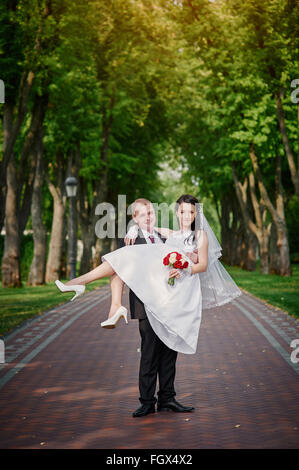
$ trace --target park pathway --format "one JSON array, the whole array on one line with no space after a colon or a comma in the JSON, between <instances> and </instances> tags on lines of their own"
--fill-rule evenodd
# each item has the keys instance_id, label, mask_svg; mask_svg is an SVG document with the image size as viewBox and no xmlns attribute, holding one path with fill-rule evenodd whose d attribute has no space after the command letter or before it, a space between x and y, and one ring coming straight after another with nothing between
<instances>
[{"instance_id":1,"label":"park pathway","mask_svg":"<svg viewBox=\"0 0 299 470\"><path fill-rule=\"evenodd\" d=\"M99 323L106 318L110 302L109 284L38 316L22 325L5 337L5 364L0 364L0 449L64 448L133 449L166 449L299 448L299 365L291 361L291 341L299 337L299 322L285 313L246 293L229 304L204 312L201 326L197 353L193 355L178 354L176 382L177 399L184 404L195 406L195 411L191 414L157 413L141 418L133 418L132 413L139 405L138 376L140 353L140 339L137 321L120 322L115 330L103 330ZM128 291L126 287L124 297L125 305L128 306Z\"/></svg>"}]
</instances>

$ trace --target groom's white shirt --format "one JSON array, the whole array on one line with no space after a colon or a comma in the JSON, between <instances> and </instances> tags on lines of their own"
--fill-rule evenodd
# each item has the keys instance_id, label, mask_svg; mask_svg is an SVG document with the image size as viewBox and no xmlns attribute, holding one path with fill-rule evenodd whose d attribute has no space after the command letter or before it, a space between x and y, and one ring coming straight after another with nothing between
<instances>
[{"instance_id":1,"label":"groom's white shirt","mask_svg":"<svg viewBox=\"0 0 299 470\"><path fill-rule=\"evenodd\" d=\"M146 243L151 244L153 244L152 243L149 237L152 236L154 237L155 241L155 243L163 243L163 242L160 238L158 234L154 229L152 234L151 234L147 231L143 229L140 228L140 229L143 233L144 238L146 239Z\"/></svg>"}]
</instances>

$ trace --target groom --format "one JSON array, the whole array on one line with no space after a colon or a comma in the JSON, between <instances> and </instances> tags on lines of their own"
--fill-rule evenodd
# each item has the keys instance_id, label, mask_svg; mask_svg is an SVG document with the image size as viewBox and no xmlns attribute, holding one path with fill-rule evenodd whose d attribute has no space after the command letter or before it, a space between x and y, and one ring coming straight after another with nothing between
<instances>
[{"instance_id":1,"label":"groom","mask_svg":"<svg viewBox=\"0 0 299 470\"><path fill-rule=\"evenodd\" d=\"M129 295L131 318L139 320L139 330L141 337L141 354L139 374L139 389L141 406L133 413L133 417L141 417L155 412L155 405L157 401L157 411L191 412L194 408L187 407L177 402L174 398L176 394L174 387L174 381L175 379L177 352L167 347L154 332L147 317L144 305L131 289ZM164 243L165 239L157 232L153 230L156 219L154 209L152 204L148 199L141 198L134 201L132 208L132 217L138 226L138 234L135 240L135 244L154 243ZM159 383L158 400L156 399L155 395L157 376L159 376ZM121 240L120 247L126 244Z\"/></svg>"}]
</instances>

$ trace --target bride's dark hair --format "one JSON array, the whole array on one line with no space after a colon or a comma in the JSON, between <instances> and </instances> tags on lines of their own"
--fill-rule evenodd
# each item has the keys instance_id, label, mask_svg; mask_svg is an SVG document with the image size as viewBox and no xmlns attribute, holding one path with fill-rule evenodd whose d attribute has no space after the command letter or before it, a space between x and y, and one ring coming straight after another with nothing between
<instances>
[{"instance_id":1,"label":"bride's dark hair","mask_svg":"<svg viewBox=\"0 0 299 470\"><path fill-rule=\"evenodd\" d=\"M175 211L177 212L181 203L189 203L195 206L196 211L196 215L191 225L190 229L192 232L184 241L185 245L187 241L189 242L192 236L192 241L193 243L195 239L196 223L196 217L199 217L198 211L199 205L198 207L199 201L197 198L193 196L188 194L183 194L185 195L180 196L178 200L176 202Z\"/></svg>"}]
</instances>

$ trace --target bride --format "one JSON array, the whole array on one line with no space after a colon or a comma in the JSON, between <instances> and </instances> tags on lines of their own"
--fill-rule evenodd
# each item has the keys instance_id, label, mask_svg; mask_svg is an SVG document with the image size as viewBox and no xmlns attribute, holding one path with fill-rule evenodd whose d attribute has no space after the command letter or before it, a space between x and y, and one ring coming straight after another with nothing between
<instances>
[{"instance_id":1,"label":"bride","mask_svg":"<svg viewBox=\"0 0 299 470\"><path fill-rule=\"evenodd\" d=\"M202 206L194 196L183 195L176 202L176 214L178 218L180 229L176 231L164 228L153 227L166 239L165 243L146 243L131 245L130 241L134 243L139 231L138 225L131 227L125 238L126 246L104 255L101 264L87 274L71 280L64 284L57 280L56 285L62 291L76 291L75 298L84 292L86 283L109 276L111 280L112 301L108 319L100 325L105 328L113 328L122 316L127 324L127 309L121 305L123 286L124 282L144 304L148 319L154 331L168 347L182 353L192 354L196 352L202 309L214 307L228 302L242 293L218 259L221 255L221 248L203 213ZM188 261L188 267L184 269L174 268L170 269L164 265L163 260L170 252L179 253L184 261ZM148 226L152 226L155 219L154 210L149 202L151 216L147 219ZM133 215L133 219L138 223L138 214ZM174 277L174 286L167 282Z\"/></svg>"}]
</instances>

